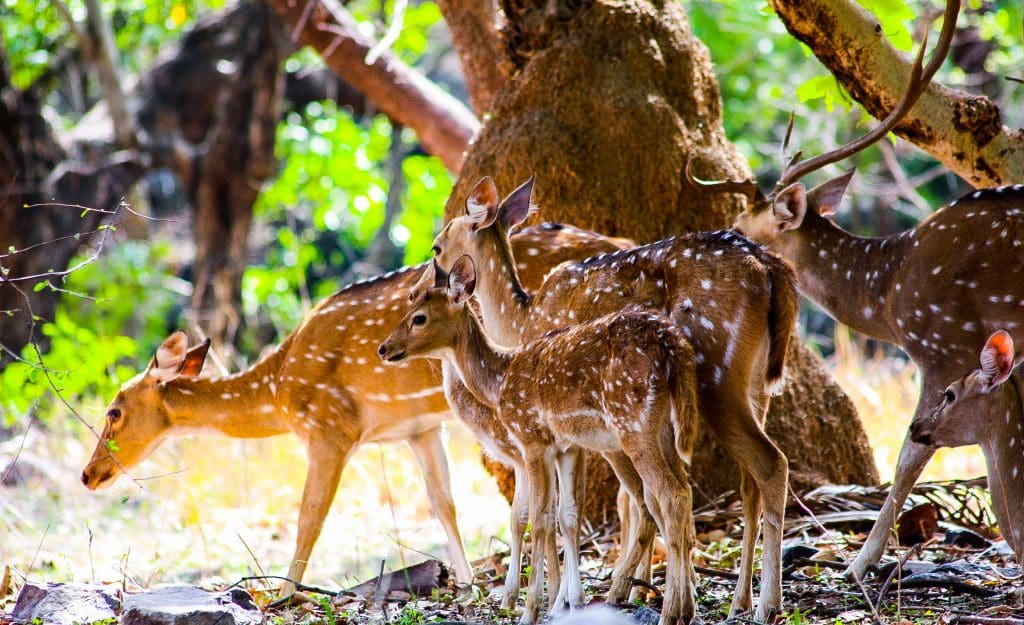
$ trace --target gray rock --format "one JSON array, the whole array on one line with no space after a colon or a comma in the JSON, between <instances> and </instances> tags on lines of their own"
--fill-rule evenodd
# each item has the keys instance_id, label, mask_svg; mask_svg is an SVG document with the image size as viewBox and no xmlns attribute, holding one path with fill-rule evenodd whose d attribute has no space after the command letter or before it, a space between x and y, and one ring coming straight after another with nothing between
<instances>
[{"instance_id":1,"label":"gray rock","mask_svg":"<svg viewBox=\"0 0 1024 625\"><path fill-rule=\"evenodd\" d=\"M246 591L236 588L222 593L212 593L188 586L173 586L126 597L121 618L121 625L259 625L263 616Z\"/></svg>"},{"instance_id":2,"label":"gray rock","mask_svg":"<svg viewBox=\"0 0 1024 625\"><path fill-rule=\"evenodd\" d=\"M36 619L47 625L79 625L100 622L115 622L121 603L114 590L108 587L80 584L69 584L59 583L37 584L28 581L22 588L19 594L11 616L14 621L29 623Z\"/></svg>"}]
</instances>

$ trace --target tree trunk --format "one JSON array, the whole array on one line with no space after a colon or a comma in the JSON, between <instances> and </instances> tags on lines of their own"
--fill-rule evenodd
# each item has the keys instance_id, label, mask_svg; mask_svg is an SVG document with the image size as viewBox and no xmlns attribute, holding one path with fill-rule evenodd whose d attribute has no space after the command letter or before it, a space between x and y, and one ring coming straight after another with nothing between
<instances>
[{"instance_id":1,"label":"tree trunk","mask_svg":"<svg viewBox=\"0 0 1024 625\"><path fill-rule=\"evenodd\" d=\"M446 209L447 218L462 212L467 192L482 175L493 175L500 189L508 190L536 173L535 197L540 208L538 219L564 221L612 235L650 241L682 232L728 227L741 205L735 195L701 192L685 184L684 167L689 159L696 158L697 174L705 178L743 178L751 176L745 160L726 139L721 125L721 100L707 49L691 32L682 8L675 2L537 2L505 2L506 23L502 31L507 56L517 71L506 88L496 95L492 114L470 149ZM853 406L823 370L820 361L798 345L790 351L786 392L772 403L767 429L790 459L792 482L797 489L824 483L877 483L878 477L867 440ZM698 499L738 488L736 465L722 455L712 440L701 442L693 467ZM612 473L603 462L591 457L586 514L596 521L614 518L615 490ZM501 486L511 485L511 477L496 470Z\"/></svg>"},{"instance_id":2,"label":"tree trunk","mask_svg":"<svg viewBox=\"0 0 1024 625\"><path fill-rule=\"evenodd\" d=\"M288 53L280 23L271 10L260 0L244 3L251 27L234 31L237 39L231 47L237 51L233 59L234 72L215 109L217 115L207 141L207 149L192 169L193 178L187 192L194 211L193 231L196 250L192 313L196 322L216 341L231 344L238 325L242 274L247 264L248 238L253 216L252 209L264 181L272 175L275 166L274 151L276 125L280 114L283 86L282 64Z\"/></svg>"}]
</instances>

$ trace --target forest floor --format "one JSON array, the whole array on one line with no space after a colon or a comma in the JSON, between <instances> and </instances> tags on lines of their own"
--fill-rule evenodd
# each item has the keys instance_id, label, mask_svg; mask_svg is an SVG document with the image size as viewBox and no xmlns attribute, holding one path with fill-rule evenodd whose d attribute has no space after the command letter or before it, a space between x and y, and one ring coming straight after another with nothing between
<instances>
[{"instance_id":1,"label":"forest floor","mask_svg":"<svg viewBox=\"0 0 1024 625\"><path fill-rule=\"evenodd\" d=\"M845 580L842 562L855 554L885 495L882 488L826 487L792 498L785 525L783 616L776 622L791 625L978 623L989 625L1024 625L1022 571L1004 542L986 534L993 526L983 480L923 483L917 486L911 500L914 506L903 514L897 527L900 541L914 546L891 548L881 567L860 585ZM473 562L478 577L472 586L455 585L444 566L432 559L402 570L386 567L390 574L347 589L306 587L302 599L284 607L272 604L277 580L241 578L233 584L195 582L211 591L243 585L264 611L264 622L274 625L331 625L393 623L403 625L426 623L517 623L517 615L497 607L509 554L505 550ZM722 499L697 511L698 541L693 558L698 574L698 613L705 624L725 621L735 588L741 530L738 503ZM583 576L590 605L601 605L618 549L618 534L605 528L587 528L582 544ZM637 587L643 595L629 605L612 606L641 623L656 623L664 581L663 551L656 549L653 585ZM17 579L0 580L0 623L6 623L3 610L13 608ZM144 589L137 582L122 580L114 585L131 591ZM729 622L754 623L751 619L741 618Z\"/></svg>"}]
</instances>

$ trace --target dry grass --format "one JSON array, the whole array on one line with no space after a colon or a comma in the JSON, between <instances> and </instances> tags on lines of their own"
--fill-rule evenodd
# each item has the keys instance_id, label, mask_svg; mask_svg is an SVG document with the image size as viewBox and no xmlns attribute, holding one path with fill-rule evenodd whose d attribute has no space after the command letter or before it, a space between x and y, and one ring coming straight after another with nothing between
<instances>
[{"instance_id":1,"label":"dry grass","mask_svg":"<svg viewBox=\"0 0 1024 625\"><path fill-rule=\"evenodd\" d=\"M291 558L298 505L305 472L305 456L291 436L257 441L199 438L169 442L133 473L138 477L175 474L141 482L146 490L124 479L108 492L89 493L78 484L78 473L92 446L91 434L82 434L69 418L46 436L30 442L25 454L51 462L52 476L25 486L0 490L0 568L6 564L37 579L90 581L133 580L142 586L174 581L210 584L253 573L284 574ZM446 560L443 531L430 512L415 459L404 445L368 445L352 458L307 572L309 583L346 585L375 574L384 558L390 568L417 561L426 553ZM840 336L837 354L828 364L861 413L883 479L889 479L918 394L915 368L900 360L867 356ZM455 500L459 503L459 521L471 560L497 549L494 537L507 538L507 506L478 462L478 447L459 425L449 427ZM926 478L972 477L986 472L979 450L942 450L926 471ZM102 406L93 405L84 414L101 414Z\"/></svg>"},{"instance_id":2,"label":"dry grass","mask_svg":"<svg viewBox=\"0 0 1024 625\"><path fill-rule=\"evenodd\" d=\"M894 472L900 448L914 412L919 390L919 377L915 364L905 360L882 356L880 351L873 355L867 354L851 340L849 332L843 327L836 332L835 353L827 362L832 375L855 404L874 452L875 461L883 481L891 481ZM987 470L979 447L972 447L939 450L924 472L922 479L933 480L974 477L985 475Z\"/></svg>"}]
</instances>

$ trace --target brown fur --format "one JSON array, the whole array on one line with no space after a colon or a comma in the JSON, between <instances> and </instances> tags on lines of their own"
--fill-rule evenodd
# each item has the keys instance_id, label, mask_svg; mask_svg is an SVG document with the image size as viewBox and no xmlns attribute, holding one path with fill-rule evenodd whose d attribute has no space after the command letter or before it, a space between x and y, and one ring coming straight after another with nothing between
<instances>
[{"instance_id":1,"label":"brown fur","mask_svg":"<svg viewBox=\"0 0 1024 625\"><path fill-rule=\"evenodd\" d=\"M543 549L554 532L554 498L553 469L563 463L562 455L578 446L606 453L615 466L623 462L638 473L669 549L669 567L663 623L689 622L695 613L692 565L689 560L693 537L691 498L684 460L691 456L697 432L696 381L693 349L667 318L644 312L620 312L556 333L508 351L493 345L466 303L476 284L471 260L465 257L453 269L447 289L433 288L421 294L409 314L380 348L381 357L394 362L413 357L445 358L476 398L496 410L498 420L512 435L520 448L529 482L531 526L534 543L529 591L522 623L534 623L539 614L545 556Z\"/></svg>"},{"instance_id":2,"label":"brown fur","mask_svg":"<svg viewBox=\"0 0 1024 625\"><path fill-rule=\"evenodd\" d=\"M408 440L424 469L428 497L449 538L449 553L461 582L471 576L458 533L439 427L450 416L439 367L427 361L408 363L401 367L381 367L375 352L378 343L407 310L406 294L423 272L422 265L352 285L321 301L297 329L267 357L243 372L221 378L198 378L199 369L155 375L153 368L124 384L108 408L119 411L119 419L108 419L81 479L90 490L105 486L147 457L166 437L202 430L244 439L294 433L307 448L309 467L300 510L296 551L287 577L299 582L328 510L347 459L356 446L369 442ZM622 239L609 239L567 226L545 225L526 229L512 238L524 255L524 274L537 284L553 264L626 245ZM184 358L186 340L180 332L165 341L164 357L156 363L162 371L168 358Z\"/></svg>"},{"instance_id":3,"label":"brown fur","mask_svg":"<svg viewBox=\"0 0 1024 625\"><path fill-rule=\"evenodd\" d=\"M923 383L913 420L923 419L935 410L948 383L970 372L978 348L995 330L1006 329L1017 344L1024 339L1024 184L977 191L936 211L912 230L884 237L859 237L843 230L827 218L837 207L849 178L848 174L808 191L799 182L787 188L773 202L754 205L737 220L736 227L752 238L774 249L795 266L800 290L839 321L860 332L901 346L921 370ZM902 504L933 453L931 448L908 441L903 444L892 488L866 544L848 572L862 578L881 555ZM999 518L1001 527L1024 525L1024 519Z\"/></svg>"},{"instance_id":4,"label":"brown fur","mask_svg":"<svg viewBox=\"0 0 1024 625\"><path fill-rule=\"evenodd\" d=\"M435 240L435 260L445 269L464 253L471 256L479 268L479 296L484 325L501 344L513 345L532 340L550 330L571 326L634 306L669 316L695 348L701 407L705 421L741 468L746 523L740 585L733 602L734 613L751 608L754 547L759 529L761 490L771 491L764 494L771 518L766 531L765 596L756 615L762 619L782 604L779 557L788 468L784 456L762 431L769 384L781 377L781 366L796 319L796 293L791 270L772 253L730 231L691 234L556 267L533 295L524 289L517 274L507 231L527 216L532 180L514 191L499 204L493 182L485 177L468 197L466 215L452 219ZM619 601L624 587L614 582L608 600Z\"/></svg>"}]
</instances>

